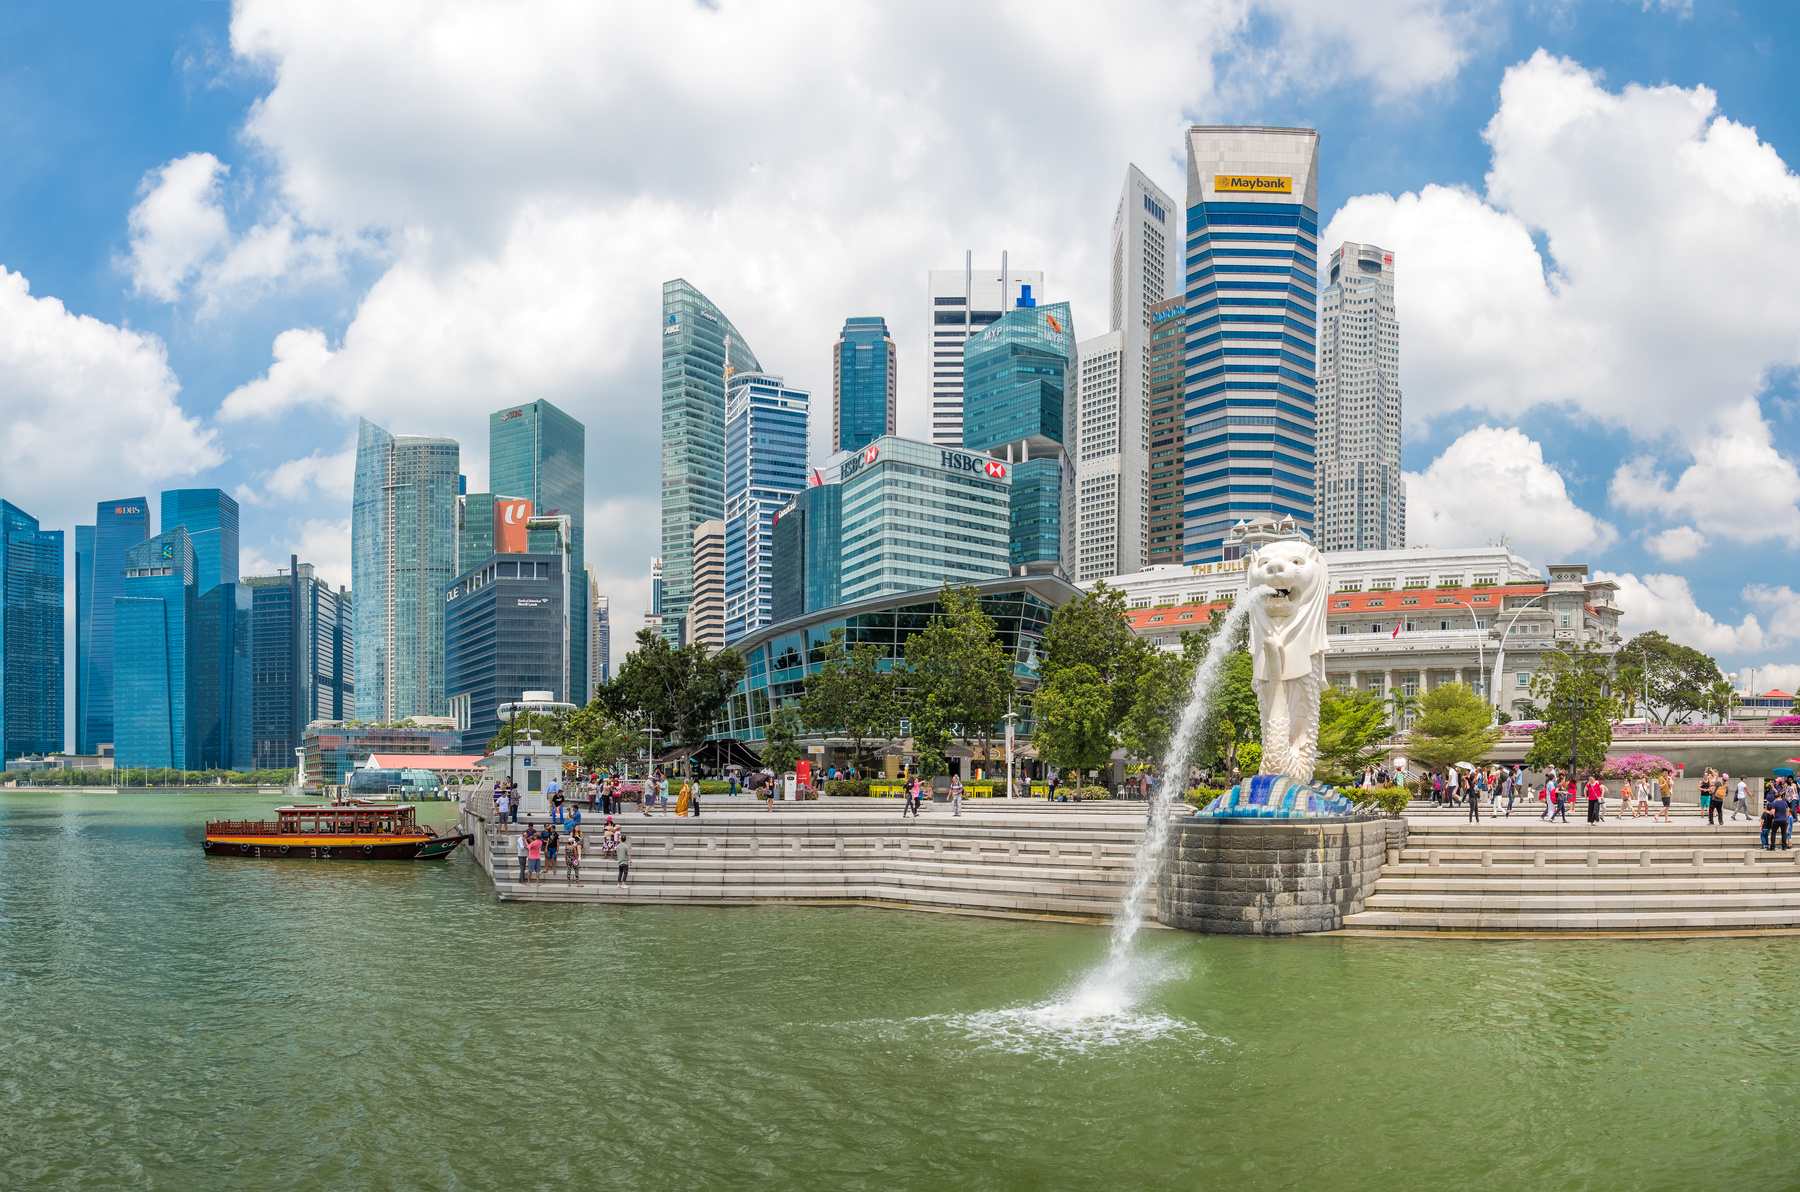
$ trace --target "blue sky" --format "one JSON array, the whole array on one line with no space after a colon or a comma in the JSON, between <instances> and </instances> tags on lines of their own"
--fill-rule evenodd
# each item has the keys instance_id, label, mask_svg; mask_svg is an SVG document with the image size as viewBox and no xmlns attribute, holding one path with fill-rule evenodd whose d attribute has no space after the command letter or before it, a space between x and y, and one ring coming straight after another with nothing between
<instances>
[{"instance_id":1,"label":"blue sky","mask_svg":"<svg viewBox=\"0 0 1800 1192\"><path fill-rule=\"evenodd\" d=\"M0 23L0 405L12 430L0 452L0 494L62 529L89 518L96 499L213 483L240 495L249 565L298 552L347 579L348 454L356 417L460 438L472 486L485 480L486 412L523 397L548 396L589 424L589 545L624 629L647 600L647 558L656 552L659 283L683 275L727 309L768 368L829 401L828 349L845 315L884 314L901 342L902 433L923 431L924 271L959 263L964 248L1046 272L1046 298L1072 301L1079 335L1104 330L1106 234L1128 161L1180 195L1189 121L1311 125L1321 130L1321 205L1329 239L1366 239L1397 250L1413 540L1448 546L1505 534L1535 562L1580 558L1619 578L1628 628L1659 628L1790 689L1800 680L1800 616L1791 587L1800 532L1796 366L1800 364L1800 126L1792 99L1800 21L1788 5L1199 2L1118 13L1089 6L839 6L825 23L804 5L533 5L9 4Z\"/></svg>"}]
</instances>

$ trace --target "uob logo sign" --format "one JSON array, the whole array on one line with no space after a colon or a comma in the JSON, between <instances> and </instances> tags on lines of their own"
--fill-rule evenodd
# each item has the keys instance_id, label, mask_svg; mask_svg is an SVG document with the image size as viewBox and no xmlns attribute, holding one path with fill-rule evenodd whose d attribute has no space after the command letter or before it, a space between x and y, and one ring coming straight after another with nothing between
<instances>
[{"instance_id":1,"label":"uob logo sign","mask_svg":"<svg viewBox=\"0 0 1800 1192\"><path fill-rule=\"evenodd\" d=\"M533 503L529 500L505 498L496 500L494 507L495 523L495 553L525 553L528 549L527 523L533 512Z\"/></svg>"}]
</instances>

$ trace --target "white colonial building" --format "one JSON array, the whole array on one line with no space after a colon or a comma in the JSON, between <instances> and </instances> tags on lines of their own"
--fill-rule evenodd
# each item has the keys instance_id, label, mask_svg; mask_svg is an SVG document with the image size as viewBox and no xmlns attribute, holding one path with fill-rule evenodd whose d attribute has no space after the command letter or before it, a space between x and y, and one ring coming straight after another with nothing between
<instances>
[{"instance_id":1,"label":"white colonial building","mask_svg":"<svg viewBox=\"0 0 1800 1192\"><path fill-rule=\"evenodd\" d=\"M1554 564L1547 579L1536 567L1504 547L1333 552L1325 556L1331 575L1327 675L1335 686L1417 694L1448 682L1461 681L1492 697L1499 709L1515 715L1528 699L1531 680L1545 652L1561 644L1589 642L1610 653L1620 646L1613 582L1589 580L1587 564ZM1100 581L1125 592L1135 632L1166 650L1180 650L1182 631L1206 625L1213 611L1227 607L1243 587L1243 560L1229 558L1218 563L1158 566ZM1241 540L1246 526L1232 531Z\"/></svg>"}]
</instances>

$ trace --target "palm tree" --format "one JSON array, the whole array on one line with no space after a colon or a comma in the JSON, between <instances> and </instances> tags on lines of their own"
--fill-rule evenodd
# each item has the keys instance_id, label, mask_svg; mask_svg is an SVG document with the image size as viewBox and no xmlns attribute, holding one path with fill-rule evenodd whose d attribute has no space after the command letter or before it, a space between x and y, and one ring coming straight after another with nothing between
<instances>
[{"instance_id":1,"label":"palm tree","mask_svg":"<svg viewBox=\"0 0 1800 1192\"><path fill-rule=\"evenodd\" d=\"M1706 690L1704 694L1707 703L1718 715L1722 724L1728 718L1732 709L1740 704L1742 698L1729 681L1721 679L1713 682Z\"/></svg>"},{"instance_id":2,"label":"palm tree","mask_svg":"<svg viewBox=\"0 0 1800 1192\"><path fill-rule=\"evenodd\" d=\"M1386 700L1391 710L1390 718L1398 731L1409 726L1411 718L1420 708L1420 698L1417 694L1407 693L1403 688L1395 687L1388 692Z\"/></svg>"}]
</instances>

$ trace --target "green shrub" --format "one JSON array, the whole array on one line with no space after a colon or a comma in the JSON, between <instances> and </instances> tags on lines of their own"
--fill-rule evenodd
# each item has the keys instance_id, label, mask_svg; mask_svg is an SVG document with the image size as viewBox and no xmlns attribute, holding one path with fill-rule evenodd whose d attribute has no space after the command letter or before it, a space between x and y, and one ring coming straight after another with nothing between
<instances>
[{"instance_id":1,"label":"green shrub","mask_svg":"<svg viewBox=\"0 0 1800 1192\"><path fill-rule=\"evenodd\" d=\"M865 779L839 779L827 781L824 785L824 793L834 797L868 797L871 792L871 783Z\"/></svg>"},{"instance_id":2,"label":"green shrub","mask_svg":"<svg viewBox=\"0 0 1800 1192\"><path fill-rule=\"evenodd\" d=\"M1185 801L1197 807L1204 807L1223 794L1227 793L1226 789L1206 787L1197 787L1185 791L1183 797Z\"/></svg>"},{"instance_id":3,"label":"green shrub","mask_svg":"<svg viewBox=\"0 0 1800 1192\"><path fill-rule=\"evenodd\" d=\"M1368 790L1347 788L1340 792L1359 806L1374 806L1391 816L1398 815L1406 809L1412 798L1411 792L1402 787L1387 787Z\"/></svg>"}]
</instances>

